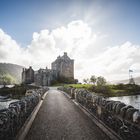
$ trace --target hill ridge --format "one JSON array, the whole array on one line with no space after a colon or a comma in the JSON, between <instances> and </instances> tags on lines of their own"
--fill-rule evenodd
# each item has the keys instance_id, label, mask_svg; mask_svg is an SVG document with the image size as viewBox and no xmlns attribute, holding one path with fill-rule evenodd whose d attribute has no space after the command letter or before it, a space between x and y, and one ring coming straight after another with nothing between
<instances>
[{"instance_id":1,"label":"hill ridge","mask_svg":"<svg viewBox=\"0 0 140 140\"><path fill-rule=\"evenodd\" d=\"M24 67L20 65L11 63L1 62L0 65L0 84L3 84L3 77L7 77L5 78L8 79L6 78L11 79L11 84L16 83L17 84L21 83L21 76L22 70ZM8 83L10 82L6 83L6 84L10 84Z\"/></svg>"}]
</instances>

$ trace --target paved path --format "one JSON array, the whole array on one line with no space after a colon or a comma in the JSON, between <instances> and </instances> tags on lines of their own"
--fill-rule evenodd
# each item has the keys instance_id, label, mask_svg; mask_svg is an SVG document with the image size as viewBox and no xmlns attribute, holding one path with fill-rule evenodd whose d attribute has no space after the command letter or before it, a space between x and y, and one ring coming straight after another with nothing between
<instances>
[{"instance_id":1,"label":"paved path","mask_svg":"<svg viewBox=\"0 0 140 140\"><path fill-rule=\"evenodd\" d=\"M81 110L62 93L56 90L51 89L53 90L49 90L49 92L44 101L36 117L30 130L25 139L26 140L109 140L108 136L105 135L91 120L88 116L84 114Z\"/></svg>"}]
</instances>

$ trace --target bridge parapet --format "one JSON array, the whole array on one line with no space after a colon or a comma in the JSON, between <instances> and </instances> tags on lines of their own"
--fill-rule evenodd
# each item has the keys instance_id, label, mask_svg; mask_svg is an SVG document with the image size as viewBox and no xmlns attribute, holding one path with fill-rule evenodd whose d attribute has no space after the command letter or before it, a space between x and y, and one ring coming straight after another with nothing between
<instances>
[{"instance_id":1,"label":"bridge parapet","mask_svg":"<svg viewBox=\"0 0 140 140\"><path fill-rule=\"evenodd\" d=\"M8 107L0 110L0 139L6 139L11 140L15 139L15 137L20 129L22 127L26 120L30 115L34 109L41 99L41 98L43 95L48 89L48 88L43 89L43 88L39 89L32 90L31 94L28 94L28 95L24 97L20 100L10 103Z\"/></svg>"},{"instance_id":2,"label":"bridge parapet","mask_svg":"<svg viewBox=\"0 0 140 140\"><path fill-rule=\"evenodd\" d=\"M78 89L70 87L60 87L59 90L61 90L67 93L68 94L79 103L91 112L95 117L101 121L110 128L123 139L125 140L128 139L135 140L139 140L140 138L140 111L132 106L128 105L125 104L119 101L116 101L110 100L100 96L97 96L85 89Z\"/></svg>"}]
</instances>

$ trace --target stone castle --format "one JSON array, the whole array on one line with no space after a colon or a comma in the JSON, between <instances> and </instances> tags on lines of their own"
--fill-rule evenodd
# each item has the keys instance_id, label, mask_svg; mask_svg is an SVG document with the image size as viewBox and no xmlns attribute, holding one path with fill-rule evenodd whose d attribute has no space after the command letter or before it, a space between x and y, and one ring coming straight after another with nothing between
<instances>
[{"instance_id":1,"label":"stone castle","mask_svg":"<svg viewBox=\"0 0 140 140\"><path fill-rule=\"evenodd\" d=\"M39 69L38 71L34 71L32 68L32 67L27 68L29 69L23 68L22 75L22 83L25 84L33 84L33 83L38 86L48 86L53 85L51 84L57 81L61 81L59 82L64 81L61 79L69 80L73 80L74 82L74 60L69 58L66 52L65 51L63 56L58 56L56 60L51 64L51 69L48 69L46 66L46 69Z\"/></svg>"}]
</instances>

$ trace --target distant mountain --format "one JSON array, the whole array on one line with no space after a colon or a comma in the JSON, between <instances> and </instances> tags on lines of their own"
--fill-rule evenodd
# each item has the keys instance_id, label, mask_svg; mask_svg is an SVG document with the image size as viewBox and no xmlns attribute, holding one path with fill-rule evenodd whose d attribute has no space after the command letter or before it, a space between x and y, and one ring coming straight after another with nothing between
<instances>
[{"instance_id":1,"label":"distant mountain","mask_svg":"<svg viewBox=\"0 0 140 140\"><path fill-rule=\"evenodd\" d=\"M17 83L15 84L21 83L21 76L22 70L24 67L19 65L8 63L0 63L0 84L3 84L4 79L5 81L5 83L8 84L12 84Z\"/></svg>"},{"instance_id":2,"label":"distant mountain","mask_svg":"<svg viewBox=\"0 0 140 140\"><path fill-rule=\"evenodd\" d=\"M121 83L128 84L129 83L129 79L124 79L126 80L114 81L110 83L117 83L115 84ZM134 80L136 84L140 85L140 77L134 77Z\"/></svg>"}]
</instances>

